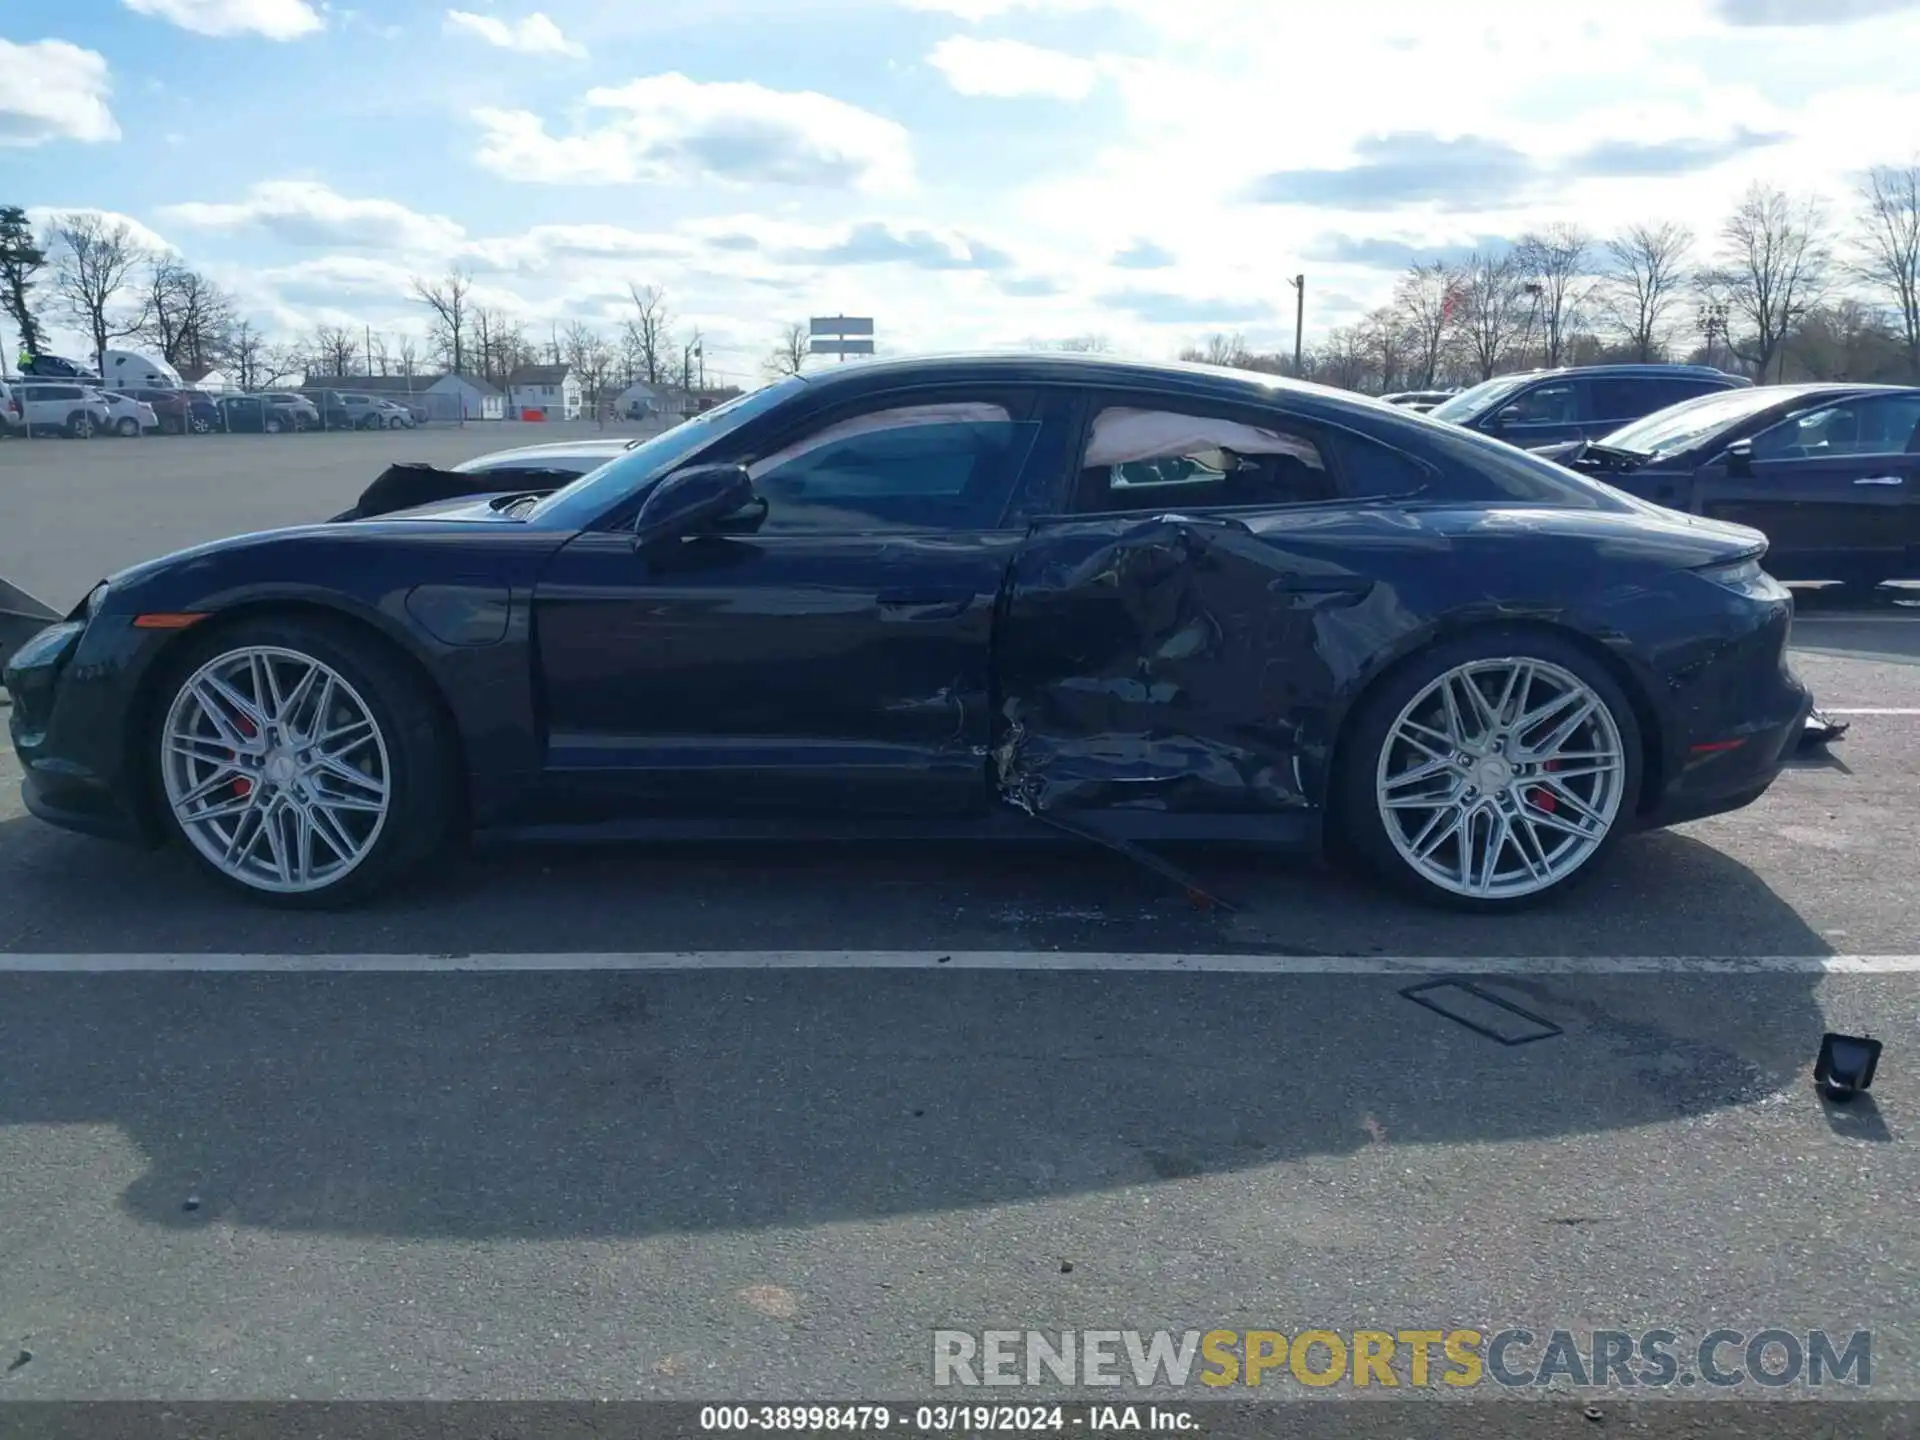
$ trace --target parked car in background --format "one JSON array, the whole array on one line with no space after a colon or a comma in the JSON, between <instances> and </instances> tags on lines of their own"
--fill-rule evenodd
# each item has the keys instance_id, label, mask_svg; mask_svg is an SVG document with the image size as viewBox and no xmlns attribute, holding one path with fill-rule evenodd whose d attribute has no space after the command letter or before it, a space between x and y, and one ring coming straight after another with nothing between
<instances>
[{"instance_id":1,"label":"parked car in background","mask_svg":"<svg viewBox=\"0 0 1920 1440\"><path fill-rule=\"evenodd\" d=\"M119 392L149 406L155 414L162 435L175 435L186 433L191 427L193 391L164 387L135 387L123 389Z\"/></svg>"},{"instance_id":2,"label":"parked car in background","mask_svg":"<svg viewBox=\"0 0 1920 1440\"><path fill-rule=\"evenodd\" d=\"M510 472L521 477L573 478L587 473L625 454L643 442L639 437L627 438L598 438L521 447L495 452L460 463L451 468L457 473L469 475L498 475Z\"/></svg>"},{"instance_id":3,"label":"parked car in background","mask_svg":"<svg viewBox=\"0 0 1920 1440\"><path fill-rule=\"evenodd\" d=\"M1752 381L1704 366L1631 364L1565 368L1503 375L1450 397L1426 412L1433 417L1484 433L1524 448L1602 436L1638 418L1691 398L1735 388L1751 388Z\"/></svg>"},{"instance_id":4,"label":"parked car in background","mask_svg":"<svg viewBox=\"0 0 1920 1440\"><path fill-rule=\"evenodd\" d=\"M218 397L223 429L236 433L261 433L270 434L291 433L317 427L319 420L318 410L302 397L276 394L229 394Z\"/></svg>"},{"instance_id":5,"label":"parked car in background","mask_svg":"<svg viewBox=\"0 0 1920 1440\"><path fill-rule=\"evenodd\" d=\"M645 441L571 483L522 486L512 469L382 475L339 520L239 536L119 571L17 653L5 673L27 809L59 826L182 847L209 877L250 898L300 908L352 903L428 864L456 832L674 839L750 825L804 842L821 835L1003 840L1050 826L1106 842L1235 839L1311 847L1327 839L1422 898L1477 911L1511 911L1592 874L1626 835L1751 805L1798 746L1812 699L1785 659L1793 599L1759 569L1767 541L1753 529L1664 512L1503 443L1339 392L1262 375L1051 355L884 360L777 381Z\"/></svg>"},{"instance_id":6,"label":"parked car in background","mask_svg":"<svg viewBox=\"0 0 1920 1440\"><path fill-rule=\"evenodd\" d=\"M81 362L54 355L37 355L20 367L22 376L44 379L89 381L97 383L101 380L98 372Z\"/></svg>"},{"instance_id":7,"label":"parked car in background","mask_svg":"<svg viewBox=\"0 0 1920 1440\"><path fill-rule=\"evenodd\" d=\"M188 389L187 394L188 413L187 428L190 433L201 434L217 432L223 428L224 420L214 394L196 389Z\"/></svg>"},{"instance_id":8,"label":"parked car in background","mask_svg":"<svg viewBox=\"0 0 1920 1440\"><path fill-rule=\"evenodd\" d=\"M109 411L108 428L113 434L130 439L160 429L157 413L151 406L125 391L105 391L104 395Z\"/></svg>"},{"instance_id":9,"label":"parked car in background","mask_svg":"<svg viewBox=\"0 0 1920 1440\"><path fill-rule=\"evenodd\" d=\"M110 427L111 417L108 401L98 388L81 384L32 378L17 382L16 388L31 434L66 435L70 438L86 439Z\"/></svg>"},{"instance_id":10,"label":"parked car in background","mask_svg":"<svg viewBox=\"0 0 1920 1440\"><path fill-rule=\"evenodd\" d=\"M1762 387L1704 397L1656 413L1597 440L1544 448L1536 453L1644 499L1685 512L1751 526L1769 536L1768 571L1783 579L1839 582L1866 589L1890 579L1920 578L1920 388L1873 385L1810 384Z\"/></svg>"},{"instance_id":11,"label":"parked car in background","mask_svg":"<svg viewBox=\"0 0 1920 1440\"><path fill-rule=\"evenodd\" d=\"M381 425L388 429L415 428L416 421L411 411L406 407L387 397L377 396L371 398L381 417Z\"/></svg>"},{"instance_id":12,"label":"parked car in background","mask_svg":"<svg viewBox=\"0 0 1920 1440\"><path fill-rule=\"evenodd\" d=\"M0 380L0 437L25 436L27 429L25 414L13 384L5 380Z\"/></svg>"},{"instance_id":13,"label":"parked car in background","mask_svg":"<svg viewBox=\"0 0 1920 1440\"><path fill-rule=\"evenodd\" d=\"M1452 398L1458 392L1450 390L1429 390L1390 393L1381 397L1384 402L1421 413L1429 411Z\"/></svg>"},{"instance_id":14,"label":"parked car in background","mask_svg":"<svg viewBox=\"0 0 1920 1440\"><path fill-rule=\"evenodd\" d=\"M387 411L382 402L372 395L358 392L341 392L341 401L353 427L357 429L387 429Z\"/></svg>"},{"instance_id":15,"label":"parked car in background","mask_svg":"<svg viewBox=\"0 0 1920 1440\"><path fill-rule=\"evenodd\" d=\"M320 428L321 415L317 406L304 395L291 392L264 392L261 397L268 405L278 410L285 429L298 433Z\"/></svg>"}]
</instances>

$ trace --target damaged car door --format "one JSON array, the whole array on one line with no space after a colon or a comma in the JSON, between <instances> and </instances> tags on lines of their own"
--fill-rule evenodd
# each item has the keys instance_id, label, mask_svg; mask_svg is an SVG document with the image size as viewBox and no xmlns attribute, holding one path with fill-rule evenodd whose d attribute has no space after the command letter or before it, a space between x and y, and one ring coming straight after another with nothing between
<instances>
[{"instance_id":1,"label":"damaged car door","mask_svg":"<svg viewBox=\"0 0 1920 1440\"><path fill-rule=\"evenodd\" d=\"M1222 816L1242 816L1246 838L1294 841L1308 824L1331 738L1322 731L1330 697L1376 643L1392 599L1350 561L1406 522L1389 507L1347 502L1422 490L1430 474L1420 463L1376 442L1249 405L1118 393L1093 397L1069 514L1040 521L1016 564L1003 624L996 777L1004 799L1036 815L1126 838L1176 838L1190 830L1216 836L1234 829ZM1353 459L1366 451L1365 480L1357 480Z\"/></svg>"},{"instance_id":2,"label":"damaged car door","mask_svg":"<svg viewBox=\"0 0 1920 1440\"><path fill-rule=\"evenodd\" d=\"M755 442L753 452L712 457L746 465L755 499L715 529L643 546L628 532L582 534L556 554L536 593L536 622L548 715L547 781L557 806L571 819L593 812L697 815L782 813L956 814L990 807L987 773L993 615L1009 565L1027 530L1014 499L1049 433L1065 437L1058 404L1029 389L977 386L873 395L813 414ZM1064 437L1051 446L1056 474L1065 451Z\"/></svg>"}]
</instances>

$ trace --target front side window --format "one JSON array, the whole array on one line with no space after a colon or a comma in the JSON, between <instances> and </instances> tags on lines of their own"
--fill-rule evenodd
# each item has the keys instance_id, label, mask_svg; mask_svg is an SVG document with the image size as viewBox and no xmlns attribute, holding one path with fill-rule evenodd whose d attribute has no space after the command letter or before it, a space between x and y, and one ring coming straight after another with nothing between
<instances>
[{"instance_id":1,"label":"front side window","mask_svg":"<svg viewBox=\"0 0 1920 1440\"><path fill-rule=\"evenodd\" d=\"M1019 420L1003 404L953 403L890 408L834 422L748 464L749 474L769 511L758 533L977 530L997 527L1034 443L1039 426Z\"/></svg>"},{"instance_id":2,"label":"front side window","mask_svg":"<svg viewBox=\"0 0 1920 1440\"><path fill-rule=\"evenodd\" d=\"M1502 407L1497 413L1500 420L1507 425L1573 424L1579 420L1577 386L1570 381L1535 386Z\"/></svg>"},{"instance_id":3,"label":"front side window","mask_svg":"<svg viewBox=\"0 0 1920 1440\"><path fill-rule=\"evenodd\" d=\"M1816 459L1909 453L1909 447L1920 426L1920 396L1899 395L1858 399L1795 416L1761 433L1752 440L1754 460Z\"/></svg>"},{"instance_id":4,"label":"front side window","mask_svg":"<svg viewBox=\"0 0 1920 1440\"><path fill-rule=\"evenodd\" d=\"M1323 453L1312 438L1270 425L1261 426L1223 417L1119 406L1102 409L1092 424L1082 465L1081 512L1099 513L1150 509L1163 506L1187 508L1297 504L1334 498L1335 488Z\"/></svg>"}]
</instances>

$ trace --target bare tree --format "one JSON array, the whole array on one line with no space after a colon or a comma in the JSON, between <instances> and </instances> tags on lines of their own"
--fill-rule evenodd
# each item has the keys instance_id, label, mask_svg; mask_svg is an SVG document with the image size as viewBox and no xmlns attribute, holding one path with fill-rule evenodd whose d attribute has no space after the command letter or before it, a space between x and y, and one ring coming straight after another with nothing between
<instances>
[{"instance_id":1,"label":"bare tree","mask_svg":"<svg viewBox=\"0 0 1920 1440\"><path fill-rule=\"evenodd\" d=\"M1378 308L1365 317L1355 333L1359 347L1372 373L1365 387L1383 393L1393 391L1411 359L1408 335L1399 315L1392 306Z\"/></svg>"},{"instance_id":2,"label":"bare tree","mask_svg":"<svg viewBox=\"0 0 1920 1440\"><path fill-rule=\"evenodd\" d=\"M1546 366L1558 367L1562 362L1565 339L1581 322L1590 289L1586 264L1592 243L1590 236L1576 225L1554 224L1539 232L1527 233L1518 241L1513 252L1515 267L1528 294L1536 298Z\"/></svg>"},{"instance_id":3,"label":"bare tree","mask_svg":"<svg viewBox=\"0 0 1920 1440\"><path fill-rule=\"evenodd\" d=\"M1832 254L1824 208L1811 196L1798 199L1760 181L1751 187L1724 226L1718 263L1703 279L1703 289L1714 301L1726 305L1730 314L1745 322L1747 333L1727 336L1728 346L1762 381L1797 322L1825 295L1832 266Z\"/></svg>"},{"instance_id":4,"label":"bare tree","mask_svg":"<svg viewBox=\"0 0 1920 1440\"><path fill-rule=\"evenodd\" d=\"M564 359L581 385L583 399L598 421L604 423L603 403L608 393L609 383L615 372L616 352L599 333L583 322L573 321L555 341Z\"/></svg>"},{"instance_id":5,"label":"bare tree","mask_svg":"<svg viewBox=\"0 0 1920 1440\"><path fill-rule=\"evenodd\" d=\"M465 373L469 359L466 348L470 310L471 278L456 267L450 269L441 281L430 282L415 276L413 284L415 298L429 307L433 315L435 342L446 359L449 371L457 374Z\"/></svg>"},{"instance_id":6,"label":"bare tree","mask_svg":"<svg viewBox=\"0 0 1920 1440\"><path fill-rule=\"evenodd\" d=\"M235 380L243 391L253 392L277 382L281 375L267 376L269 366L268 349L265 339L248 321L241 319L234 325L230 338L228 353Z\"/></svg>"},{"instance_id":7,"label":"bare tree","mask_svg":"<svg viewBox=\"0 0 1920 1440\"><path fill-rule=\"evenodd\" d=\"M262 351L260 366L260 385L264 388L275 386L294 376L300 376L304 380L313 368L311 358L300 344L282 344L270 345Z\"/></svg>"},{"instance_id":8,"label":"bare tree","mask_svg":"<svg viewBox=\"0 0 1920 1440\"><path fill-rule=\"evenodd\" d=\"M1903 167L1876 167L1860 186L1857 244L1861 255L1851 269L1874 293L1892 303L1906 347L1909 378L1920 384L1920 159Z\"/></svg>"},{"instance_id":9,"label":"bare tree","mask_svg":"<svg viewBox=\"0 0 1920 1440\"><path fill-rule=\"evenodd\" d=\"M1671 313L1682 300L1692 278L1688 266L1695 238L1688 228L1671 222L1642 222L1631 225L1604 243L1604 259L1599 294L1601 313L1642 363L1663 359L1672 326Z\"/></svg>"},{"instance_id":10,"label":"bare tree","mask_svg":"<svg viewBox=\"0 0 1920 1440\"><path fill-rule=\"evenodd\" d=\"M1477 252L1466 261L1459 280L1455 308L1470 359L1481 381L1492 378L1508 355L1524 320L1524 279L1511 253Z\"/></svg>"},{"instance_id":11,"label":"bare tree","mask_svg":"<svg viewBox=\"0 0 1920 1440\"><path fill-rule=\"evenodd\" d=\"M1366 348L1356 327L1337 327L1329 332L1317 347L1312 368L1318 382L1353 390L1363 389L1371 371Z\"/></svg>"},{"instance_id":12,"label":"bare tree","mask_svg":"<svg viewBox=\"0 0 1920 1440\"><path fill-rule=\"evenodd\" d=\"M312 367L327 376L342 378L352 375L360 346L360 337L344 326L320 325L314 332L308 346L311 357Z\"/></svg>"},{"instance_id":13,"label":"bare tree","mask_svg":"<svg viewBox=\"0 0 1920 1440\"><path fill-rule=\"evenodd\" d=\"M237 320L233 299L215 283L170 255L153 259L147 282L139 325L134 333L158 350L165 361L174 367L209 368L230 358Z\"/></svg>"},{"instance_id":14,"label":"bare tree","mask_svg":"<svg viewBox=\"0 0 1920 1440\"><path fill-rule=\"evenodd\" d=\"M1229 334L1217 332L1208 336L1202 346L1184 348L1178 357L1183 361L1230 368L1242 368L1253 355L1243 335L1237 333Z\"/></svg>"},{"instance_id":15,"label":"bare tree","mask_svg":"<svg viewBox=\"0 0 1920 1440\"><path fill-rule=\"evenodd\" d=\"M14 321L22 351L36 356L44 350L45 337L36 317L32 296L39 273L47 263L46 251L33 235L24 209L16 206L0 206L0 308Z\"/></svg>"},{"instance_id":16,"label":"bare tree","mask_svg":"<svg viewBox=\"0 0 1920 1440\"><path fill-rule=\"evenodd\" d=\"M656 386L671 370L673 342L670 316L662 286L630 284L628 289L636 313L626 321L623 331L623 348L635 358L636 377Z\"/></svg>"},{"instance_id":17,"label":"bare tree","mask_svg":"<svg viewBox=\"0 0 1920 1440\"><path fill-rule=\"evenodd\" d=\"M810 354L810 326L801 322L791 322L782 326L777 340L765 361L766 373L774 379L800 374Z\"/></svg>"},{"instance_id":18,"label":"bare tree","mask_svg":"<svg viewBox=\"0 0 1920 1440\"><path fill-rule=\"evenodd\" d=\"M1410 353L1408 378L1416 388L1432 389L1451 333L1459 318L1452 302L1457 293L1459 275L1442 261L1412 265L1396 286L1393 303L1404 325Z\"/></svg>"},{"instance_id":19,"label":"bare tree","mask_svg":"<svg viewBox=\"0 0 1920 1440\"><path fill-rule=\"evenodd\" d=\"M142 318L139 313L126 314L122 303L147 255L127 222L90 214L71 214L55 218L51 231L56 294L69 315L91 338L96 366L104 365L104 354L111 340L136 332Z\"/></svg>"},{"instance_id":20,"label":"bare tree","mask_svg":"<svg viewBox=\"0 0 1920 1440\"><path fill-rule=\"evenodd\" d=\"M368 330L365 339L368 374L384 377L391 375L391 358L385 337L381 332L373 332Z\"/></svg>"},{"instance_id":21,"label":"bare tree","mask_svg":"<svg viewBox=\"0 0 1920 1440\"><path fill-rule=\"evenodd\" d=\"M410 380L418 374L419 366L419 351L418 344L414 337L408 334L403 334L395 347L393 354L393 363L398 374Z\"/></svg>"},{"instance_id":22,"label":"bare tree","mask_svg":"<svg viewBox=\"0 0 1920 1440\"><path fill-rule=\"evenodd\" d=\"M1095 333L1085 335L1070 337L1045 344L1041 347L1065 353L1086 354L1109 354L1113 348L1106 336Z\"/></svg>"}]
</instances>

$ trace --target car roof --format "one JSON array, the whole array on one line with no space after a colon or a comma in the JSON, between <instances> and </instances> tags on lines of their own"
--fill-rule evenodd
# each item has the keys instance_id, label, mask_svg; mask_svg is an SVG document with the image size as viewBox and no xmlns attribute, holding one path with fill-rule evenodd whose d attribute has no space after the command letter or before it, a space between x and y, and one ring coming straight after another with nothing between
<instances>
[{"instance_id":1,"label":"car roof","mask_svg":"<svg viewBox=\"0 0 1920 1440\"><path fill-rule=\"evenodd\" d=\"M494 462L506 460L521 460L536 462L543 459L580 455L604 455L610 458L632 448L639 443L639 437L605 438L594 437L568 442L554 442L490 452L472 459Z\"/></svg>"}]
</instances>

